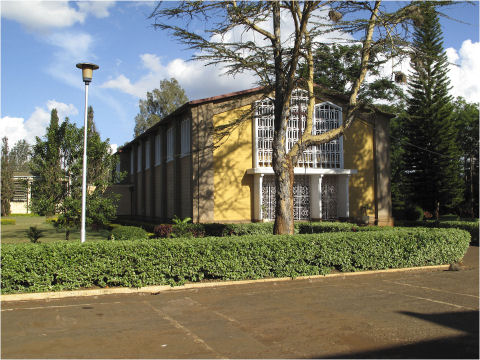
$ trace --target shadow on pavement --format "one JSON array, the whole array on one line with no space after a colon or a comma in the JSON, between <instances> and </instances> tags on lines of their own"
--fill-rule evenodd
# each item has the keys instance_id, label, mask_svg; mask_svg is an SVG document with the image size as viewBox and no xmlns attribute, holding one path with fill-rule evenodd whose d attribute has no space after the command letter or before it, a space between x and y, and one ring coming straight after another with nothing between
<instances>
[{"instance_id":1,"label":"shadow on pavement","mask_svg":"<svg viewBox=\"0 0 480 360\"><path fill-rule=\"evenodd\" d=\"M402 314L414 317L455 329L466 332L466 335L447 337L426 341L421 341L416 343L371 351L355 353L346 353L329 356L329 358L411 358L440 359L479 359L479 311L468 311L466 312L455 312L432 314L423 314L411 312L399 312Z\"/></svg>"}]
</instances>

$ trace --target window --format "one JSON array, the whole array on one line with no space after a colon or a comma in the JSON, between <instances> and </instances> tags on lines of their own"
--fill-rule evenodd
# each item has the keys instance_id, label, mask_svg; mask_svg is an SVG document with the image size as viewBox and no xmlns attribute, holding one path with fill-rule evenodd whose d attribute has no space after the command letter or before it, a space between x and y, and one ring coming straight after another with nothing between
<instances>
[{"instance_id":1,"label":"window","mask_svg":"<svg viewBox=\"0 0 480 360\"><path fill-rule=\"evenodd\" d=\"M174 129L172 125L167 131L167 162L172 161L174 156Z\"/></svg>"},{"instance_id":2,"label":"window","mask_svg":"<svg viewBox=\"0 0 480 360\"><path fill-rule=\"evenodd\" d=\"M190 119L186 119L181 122L181 156L185 156L189 154L190 154Z\"/></svg>"},{"instance_id":3,"label":"window","mask_svg":"<svg viewBox=\"0 0 480 360\"><path fill-rule=\"evenodd\" d=\"M257 153L257 164L254 166L267 167L272 166L272 154L274 111L274 106L273 99L265 99L256 102L254 119L256 128L255 130ZM326 144L315 146L311 146L305 149L303 153L299 155L297 166L303 166L311 168L343 168L343 136ZM306 125L306 115L308 100L308 92L301 89L297 89L292 92L290 107L290 115L287 124L286 151L289 151L298 140ZM320 134L338 127L342 124L342 108L329 102L325 102L320 104L315 105L314 116L314 121L312 133L316 135Z\"/></svg>"},{"instance_id":4,"label":"window","mask_svg":"<svg viewBox=\"0 0 480 360\"><path fill-rule=\"evenodd\" d=\"M150 167L150 150L151 152L150 145L150 140L147 140L145 143L145 169L149 169Z\"/></svg>"},{"instance_id":5,"label":"window","mask_svg":"<svg viewBox=\"0 0 480 360\"><path fill-rule=\"evenodd\" d=\"M132 146L130 153L130 174L134 174L134 151Z\"/></svg>"},{"instance_id":6,"label":"window","mask_svg":"<svg viewBox=\"0 0 480 360\"><path fill-rule=\"evenodd\" d=\"M160 134L157 134L155 137L155 166L157 166L161 164L161 138Z\"/></svg>"},{"instance_id":7,"label":"window","mask_svg":"<svg viewBox=\"0 0 480 360\"><path fill-rule=\"evenodd\" d=\"M142 168L142 146L140 143L137 148L137 172L141 172Z\"/></svg>"}]
</instances>

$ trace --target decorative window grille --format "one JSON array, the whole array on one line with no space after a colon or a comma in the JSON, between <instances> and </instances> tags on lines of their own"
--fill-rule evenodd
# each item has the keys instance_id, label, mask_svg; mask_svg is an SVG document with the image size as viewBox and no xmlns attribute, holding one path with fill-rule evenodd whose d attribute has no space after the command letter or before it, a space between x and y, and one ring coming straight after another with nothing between
<instances>
[{"instance_id":1,"label":"decorative window grille","mask_svg":"<svg viewBox=\"0 0 480 360\"><path fill-rule=\"evenodd\" d=\"M150 140L147 140L145 143L145 169L149 169L150 167L150 154L151 150L150 145Z\"/></svg>"},{"instance_id":2,"label":"decorative window grille","mask_svg":"<svg viewBox=\"0 0 480 360\"><path fill-rule=\"evenodd\" d=\"M160 134L157 134L155 137L155 165L157 166L161 164L161 139Z\"/></svg>"},{"instance_id":3,"label":"decorative window grille","mask_svg":"<svg viewBox=\"0 0 480 360\"><path fill-rule=\"evenodd\" d=\"M273 137L274 127L274 104L272 99L266 99L255 102L255 117L257 133L256 135L257 149L257 156L258 166L265 167L271 166L272 160Z\"/></svg>"},{"instance_id":4,"label":"decorative window grille","mask_svg":"<svg viewBox=\"0 0 480 360\"><path fill-rule=\"evenodd\" d=\"M295 176L294 181L293 190L294 202L293 206L294 210L294 220L308 220L310 217L310 196L309 181L306 181L305 176ZM262 184L262 218L268 220L273 220L275 217L275 207L276 203L275 196L276 192L274 176L264 176Z\"/></svg>"},{"instance_id":5,"label":"decorative window grille","mask_svg":"<svg viewBox=\"0 0 480 360\"><path fill-rule=\"evenodd\" d=\"M315 135L322 134L338 127L342 124L342 109L340 107L328 102L315 105L315 113L313 132ZM333 140L328 143L319 145L315 147L315 163L317 168L343 168L343 137Z\"/></svg>"},{"instance_id":6,"label":"decorative window grille","mask_svg":"<svg viewBox=\"0 0 480 360\"><path fill-rule=\"evenodd\" d=\"M172 125L167 131L167 162L172 161L174 156L174 129Z\"/></svg>"},{"instance_id":7,"label":"decorative window grille","mask_svg":"<svg viewBox=\"0 0 480 360\"><path fill-rule=\"evenodd\" d=\"M140 143L137 148L137 172L141 172L142 168L142 146Z\"/></svg>"},{"instance_id":8,"label":"decorative window grille","mask_svg":"<svg viewBox=\"0 0 480 360\"><path fill-rule=\"evenodd\" d=\"M130 174L134 175L134 150L132 146L130 153Z\"/></svg>"},{"instance_id":9,"label":"decorative window grille","mask_svg":"<svg viewBox=\"0 0 480 360\"><path fill-rule=\"evenodd\" d=\"M190 123L190 119L186 119L181 122L181 155L184 156L190 154L190 130L191 128Z\"/></svg>"},{"instance_id":10,"label":"decorative window grille","mask_svg":"<svg viewBox=\"0 0 480 360\"><path fill-rule=\"evenodd\" d=\"M272 166L272 152L274 125L274 104L273 99L266 99L255 102L255 113L254 118L256 126L257 158L257 162L256 166L263 167L267 167ZM299 158L297 166L315 168L343 168L343 141L342 137L325 144L307 147ZM306 120L308 101L308 91L301 89L297 89L292 92L290 107L290 115L287 124L287 136L286 149L288 153L301 136L306 126ZM315 105L314 116L314 121L312 133L317 135L339 127L342 123L342 108L328 102L319 104Z\"/></svg>"},{"instance_id":11,"label":"decorative window grille","mask_svg":"<svg viewBox=\"0 0 480 360\"><path fill-rule=\"evenodd\" d=\"M328 175L323 177L322 182L322 192L321 196L322 206L322 219L326 220L329 219L337 219L337 184L335 176Z\"/></svg>"},{"instance_id":12,"label":"decorative window grille","mask_svg":"<svg viewBox=\"0 0 480 360\"><path fill-rule=\"evenodd\" d=\"M121 169L121 164L119 159L116 163L115 173L116 172L118 174L120 173Z\"/></svg>"}]
</instances>

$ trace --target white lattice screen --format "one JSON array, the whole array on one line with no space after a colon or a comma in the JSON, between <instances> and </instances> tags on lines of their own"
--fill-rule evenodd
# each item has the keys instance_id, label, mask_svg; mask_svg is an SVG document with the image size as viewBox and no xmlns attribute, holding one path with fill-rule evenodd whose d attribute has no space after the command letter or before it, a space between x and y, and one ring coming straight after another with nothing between
<instances>
[{"instance_id":1,"label":"white lattice screen","mask_svg":"<svg viewBox=\"0 0 480 360\"><path fill-rule=\"evenodd\" d=\"M294 179L293 191L294 201L294 220L308 220L310 217L310 188L308 179L304 176L295 176ZM274 176L264 176L262 184L262 219L273 220L275 217L275 207L276 203L275 196L276 192Z\"/></svg>"},{"instance_id":2,"label":"white lattice screen","mask_svg":"<svg viewBox=\"0 0 480 360\"><path fill-rule=\"evenodd\" d=\"M267 167L272 166L272 152L274 121L274 104L272 99L266 99L255 102L255 115L257 150L257 166L262 167ZM297 166L313 168L343 168L343 158L342 139L336 139L326 144L308 147L299 158ZM308 100L308 94L307 90L297 89L292 94L290 109L290 115L287 124L287 137L286 150L289 151L298 140L306 125L306 116ZM315 105L313 133L320 134L340 126L342 122L342 108L328 102Z\"/></svg>"}]
</instances>

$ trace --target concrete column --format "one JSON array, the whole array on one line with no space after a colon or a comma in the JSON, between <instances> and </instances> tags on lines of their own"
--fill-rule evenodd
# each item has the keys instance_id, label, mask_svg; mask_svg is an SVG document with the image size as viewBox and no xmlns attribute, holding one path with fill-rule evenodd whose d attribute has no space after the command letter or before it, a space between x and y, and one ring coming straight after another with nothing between
<instances>
[{"instance_id":1,"label":"concrete column","mask_svg":"<svg viewBox=\"0 0 480 360\"><path fill-rule=\"evenodd\" d=\"M349 179L350 175L341 175L337 177L337 216L340 218L349 218Z\"/></svg>"},{"instance_id":2,"label":"concrete column","mask_svg":"<svg viewBox=\"0 0 480 360\"><path fill-rule=\"evenodd\" d=\"M322 216L322 209L321 211L322 206L321 201L322 181L323 175L311 175L310 178L310 216L313 221L317 221L321 220Z\"/></svg>"},{"instance_id":3,"label":"concrete column","mask_svg":"<svg viewBox=\"0 0 480 360\"><path fill-rule=\"evenodd\" d=\"M254 221L260 221L263 219L262 208L262 196L263 178L264 174L255 174L254 177Z\"/></svg>"}]
</instances>

